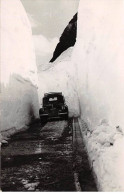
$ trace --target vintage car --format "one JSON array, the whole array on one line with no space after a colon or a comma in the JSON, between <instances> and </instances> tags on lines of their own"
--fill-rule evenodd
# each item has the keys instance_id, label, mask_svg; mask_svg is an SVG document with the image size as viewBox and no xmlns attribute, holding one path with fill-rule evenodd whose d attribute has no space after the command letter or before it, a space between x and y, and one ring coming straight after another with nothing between
<instances>
[{"instance_id":1,"label":"vintage car","mask_svg":"<svg viewBox=\"0 0 124 195\"><path fill-rule=\"evenodd\" d=\"M41 122L45 122L50 119L55 119L53 118L58 119L56 118L60 119L64 119L67 120L68 118L68 108L66 104L65 105L65 101L64 97L61 92L52 92L50 93L45 93L43 98L42 107L41 109L40 107L39 113L41 121Z\"/></svg>"}]
</instances>

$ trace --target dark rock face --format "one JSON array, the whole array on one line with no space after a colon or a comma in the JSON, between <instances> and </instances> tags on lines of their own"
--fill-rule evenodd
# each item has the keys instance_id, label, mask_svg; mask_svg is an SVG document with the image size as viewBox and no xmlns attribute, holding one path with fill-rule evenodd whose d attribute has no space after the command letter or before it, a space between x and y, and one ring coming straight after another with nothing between
<instances>
[{"instance_id":1,"label":"dark rock face","mask_svg":"<svg viewBox=\"0 0 124 195\"><path fill-rule=\"evenodd\" d=\"M77 26L77 13L76 13L67 26L61 36L58 44L57 45L52 58L50 61L51 62L55 61L58 56L64 51L70 47L74 46L75 42L76 42Z\"/></svg>"}]
</instances>

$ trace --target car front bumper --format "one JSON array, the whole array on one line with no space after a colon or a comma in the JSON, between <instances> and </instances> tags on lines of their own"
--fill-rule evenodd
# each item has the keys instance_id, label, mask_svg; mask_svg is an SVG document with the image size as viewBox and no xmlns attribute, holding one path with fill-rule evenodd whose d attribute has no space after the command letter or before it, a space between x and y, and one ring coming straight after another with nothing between
<instances>
[{"instance_id":1,"label":"car front bumper","mask_svg":"<svg viewBox=\"0 0 124 195\"><path fill-rule=\"evenodd\" d=\"M58 118L63 118L64 116L68 116L68 112L63 112L65 113L60 112L62 113L53 114L49 113L51 114L47 114L43 113L45 114L40 114L40 116L41 118L46 117L47 119Z\"/></svg>"}]
</instances>

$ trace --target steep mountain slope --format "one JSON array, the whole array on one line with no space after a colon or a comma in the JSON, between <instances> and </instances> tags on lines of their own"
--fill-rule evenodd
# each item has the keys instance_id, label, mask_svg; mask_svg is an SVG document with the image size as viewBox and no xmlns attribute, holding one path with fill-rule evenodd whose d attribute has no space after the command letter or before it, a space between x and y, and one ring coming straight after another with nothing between
<instances>
[{"instance_id":1,"label":"steep mountain slope","mask_svg":"<svg viewBox=\"0 0 124 195\"><path fill-rule=\"evenodd\" d=\"M58 56L64 51L75 44L76 40L77 26L77 13L76 13L65 29L60 38L60 40L58 44L57 45L52 58L50 61L51 62L55 61Z\"/></svg>"}]
</instances>

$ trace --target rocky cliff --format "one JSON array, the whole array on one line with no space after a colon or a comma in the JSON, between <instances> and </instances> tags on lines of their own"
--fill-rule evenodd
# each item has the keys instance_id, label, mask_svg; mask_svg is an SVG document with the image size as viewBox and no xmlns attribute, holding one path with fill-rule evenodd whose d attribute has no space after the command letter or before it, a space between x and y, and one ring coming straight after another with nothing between
<instances>
[{"instance_id":1,"label":"rocky cliff","mask_svg":"<svg viewBox=\"0 0 124 195\"><path fill-rule=\"evenodd\" d=\"M64 51L70 47L74 46L76 41L77 25L77 13L76 13L67 26L63 32L60 38L60 40L58 44L57 45L52 58L50 61L51 62L55 61L58 56Z\"/></svg>"}]
</instances>

